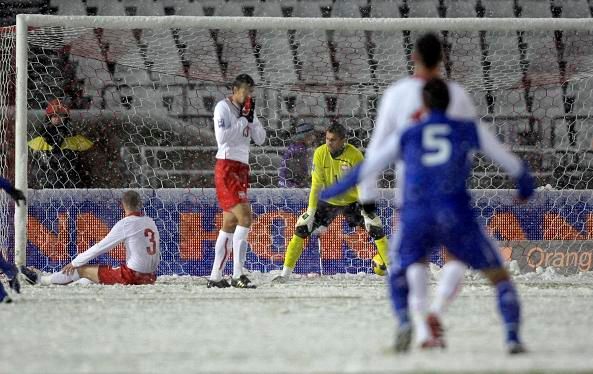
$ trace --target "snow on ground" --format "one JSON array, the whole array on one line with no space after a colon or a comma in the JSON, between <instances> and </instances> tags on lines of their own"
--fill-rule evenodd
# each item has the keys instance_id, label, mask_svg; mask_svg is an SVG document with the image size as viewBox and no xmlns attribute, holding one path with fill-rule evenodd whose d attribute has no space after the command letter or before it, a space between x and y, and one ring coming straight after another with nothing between
<instances>
[{"instance_id":1,"label":"snow on ground","mask_svg":"<svg viewBox=\"0 0 593 374\"><path fill-rule=\"evenodd\" d=\"M431 371L470 372L550 371L571 372L593 369L593 273L565 277L548 270L516 277L524 307L524 338L531 353L520 357L508 357L503 348L503 337L492 289L478 276L470 273L466 278L466 285L445 319L448 349L444 351L426 352L415 350L406 355L395 355L390 351L395 327L383 279L373 275L349 275L299 278L286 285L270 285L271 274L253 274L260 286L257 290L206 289L204 277L160 277L156 286L98 286L26 287L14 304L0 304L0 373L83 373L87 372L158 373L203 372L234 373L325 373L329 372L370 373Z\"/></svg>"}]
</instances>

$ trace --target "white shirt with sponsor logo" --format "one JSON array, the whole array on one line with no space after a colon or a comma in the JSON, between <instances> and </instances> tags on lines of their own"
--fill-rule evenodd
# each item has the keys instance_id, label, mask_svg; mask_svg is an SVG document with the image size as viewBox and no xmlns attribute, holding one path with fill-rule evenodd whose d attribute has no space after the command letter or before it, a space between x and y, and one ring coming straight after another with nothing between
<instances>
[{"instance_id":1,"label":"white shirt with sponsor logo","mask_svg":"<svg viewBox=\"0 0 593 374\"><path fill-rule=\"evenodd\" d=\"M420 119L420 112L423 105L422 92L426 80L418 77L412 76L400 80L391 85L384 93L379 104L376 122L371 139L366 149L365 158L373 157L373 153L380 153L381 149L392 144L394 137L402 134L407 128ZM447 84L449 89L450 101L447 111L447 115L454 119L477 121L477 111L472 99L462 86L450 80ZM364 175L372 175L359 184L359 198L361 202L375 201L378 197L376 185L379 173L375 172L369 173L365 171ZM403 175L403 165L397 164L397 179L400 180ZM363 164L363 168L368 167L369 164ZM402 191L400 189L399 197Z\"/></svg>"},{"instance_id":2,"label":"white shirt with sponsor logo","mask_svg":"<svg viewBox=\"0 0 593 374\"><path fill-rule=\"evenodd\" d=\"M141 273L155 273L160 261L160 236L153 218L137 214L139 215L129 215L117 222L110 231L107 236L87 250L75 257L72 261L72 265L76 267L82 266L98 256L107 252L123 241L126 251L126 266L131 269Z\"/></svg>"},{"instance_id":3,"label":"white shirt with sponsor logo","mask_svg":"<svg viewBox=\"0 0 593 374\"><path fill-rule=\"evenodd\" d=\"M240 109L227 98L218 102L214 110L214 126L218 149L216 156L217 159L229 159L249 164L249 148L252 138L256 145L262 145L266 137L266 132L255 114L253 123L248 123L246 118L240 116Z\"/></svg>"}]
</instances>

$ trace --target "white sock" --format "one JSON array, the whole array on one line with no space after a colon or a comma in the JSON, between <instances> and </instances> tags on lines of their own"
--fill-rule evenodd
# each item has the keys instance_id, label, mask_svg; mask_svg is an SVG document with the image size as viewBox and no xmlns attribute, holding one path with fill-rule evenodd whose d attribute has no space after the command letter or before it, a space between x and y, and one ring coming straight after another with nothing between
<instances>
[{"instance_id":1,"label":"white sock","mask_svg":"<svg viewBox=\"0 0 593 374\"><path fill-rule=\"evenodd\" d=\"M428 271L426 265L419 263L415 263L408 267L406 271L406 278L408 283L409 291L408 299L415 330L416 340L420 344L430 339L431 335L426 319L428 307L427 292Z\"/></svg>"},{"instance_id":2,"label":"white sock","mask_svg":"<svg viewBox=\"0 0 593 374\"><path fill-rule=\"evenodd\" d=\"M87 278L81 278L77 281L72 283L72 285L82 286L91 285L89 284L94 284L96 283Z\"/></svg>"},{"instance_id":3,"label":"white sock","mask_svg":"<svg viewBox=\"0 0 593 374\"><path fill-rule=\"evenodd\" d=\"M77 270L76 272L76 269L72 275L67 275L61 272L52 273L49 280L51 284L56 284L63 285L71 283L76 281L80 279L80 277ZM43 284L48 281L47 280L41 279L41 284Z\"/></svg>"},{"instance_id":4,"label":"white sock","mask_svg":"<svg viewBox=\"0 0 593 374\"><path fill-rule=\"evenodd\" d=\"M282 271L281 275L287 277L291 275L294 269L286 266L284 266L282 270Z\"/></svg>"},{"instance_id":5,"label":"white sock","mask_svg":"<svg viewBox=\"0 0 593 374\"><path fill-rule=\"evenodd\" d=\"M233 242L233 278L238 279L243 273L243 262L246 255L247 245L247 239L250 228L237 225L234 233Z\"/></svg>"},{"instance_id":6,"label":"white sock","mask_svg":"<svg viewBox=\"0 0 593 374\"><path fill-rule=\"evenodd\" d=\"M221 230L217 238L215 245L215 257L211 273L210 280L215 281L220 281L222 278L223 271L227 261L232 251L233 239L233 233L228 233Z\"/></svg>"},{"instance_id":7,"label":"white sock","mask_svg":"<svg viewBox=\"0 0 593 374\"><path fill-rule=\"evenodd\" d=\"M460 261L456 260L453 260L446 263L440 273L440 278L438 282L435 298L430 308L431 312L439 316L443 314L448 306L453 300L460 290L464 275L467 267Z\"/></svg>"}]
</instances>

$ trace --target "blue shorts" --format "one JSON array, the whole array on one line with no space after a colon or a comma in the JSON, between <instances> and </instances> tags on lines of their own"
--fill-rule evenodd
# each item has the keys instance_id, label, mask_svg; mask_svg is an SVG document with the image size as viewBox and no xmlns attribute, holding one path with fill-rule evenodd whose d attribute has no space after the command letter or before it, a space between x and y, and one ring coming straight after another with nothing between
<instances>
[{"instance_id":1,"label":"blue shorts","mask_svg":"<svg viewBox=\"0 0 593 374\"><path fill-rule=\"evenodd\" d=\"M394 259L392 265L397 268L405 268L414 263L422 261L436 249L443 246L456 258L476 270L499 268L504 265L497 246L485 233L475 218L471 209L451 210L436 209L430 211L414 210L401 212L399 230L392 240L390 258Z\"/></svg>"}]
</instances>

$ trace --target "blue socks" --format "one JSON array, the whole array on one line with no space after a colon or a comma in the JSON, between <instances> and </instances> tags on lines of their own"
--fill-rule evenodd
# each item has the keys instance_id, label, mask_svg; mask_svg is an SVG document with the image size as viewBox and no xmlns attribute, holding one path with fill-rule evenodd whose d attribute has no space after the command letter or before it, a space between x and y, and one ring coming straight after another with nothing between
<instances>
[{"instance_id":1,"label":"blue socks","mask_svg":"<svg viewBox=\"0 0 593 374\"><path fill-rule=\"evenodd\" d=\"M398 270L390 272L388 277L390 294L394 310L395 313L399 321L399 326L411 323L408 311L408 294L409 290L406 278L406 273L405 269L398 269Z\"/></svg>"},{"instance_id":2,"label":"blue socks","mask_svg":"<svg viewBox=\"0 0 593 374\"><path fill-rule=\"evenodd\" d=\"M497 293L498 305L500 313L504 322L507 336L507 342L519 342L520 312L520 302L514 286L510 280L500 282L496 285Z\"/></svg>"}]
</instances>

